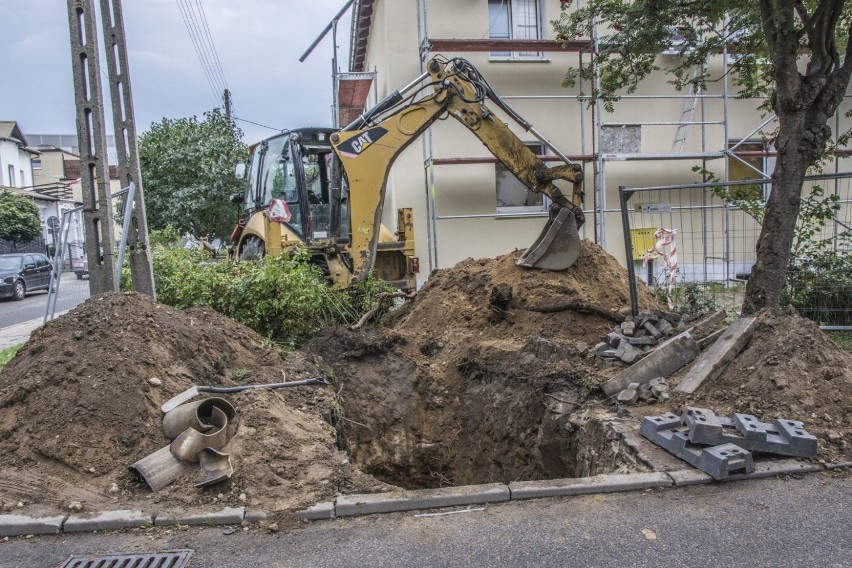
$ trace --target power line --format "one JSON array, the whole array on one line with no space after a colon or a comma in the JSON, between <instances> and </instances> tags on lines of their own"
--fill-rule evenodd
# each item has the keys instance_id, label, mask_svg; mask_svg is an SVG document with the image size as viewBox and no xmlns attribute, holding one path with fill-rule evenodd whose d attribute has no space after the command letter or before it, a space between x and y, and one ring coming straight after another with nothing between
<instances>
[{"instance_id":1,"label":"power line","mask_svg":"<svg viewBox=\"0 0 852 568\"><path fill-rule=\"evenodd\" d=\"M189 36L195 50L205 76L214 98L218 104L219 99L216 88L203 58L198 44L189 23L188 17L180 0L176 0L176 1Z\"/></svg>"},{"instance_id":2,"label":"power line","mask_svg":"<svg viewBox=\"0 0 852 568\"><path fill-rule=\"evenodd\" d=\"M226 89L228 88L228 84L224 74L212 34L211 34L203 5L200 0L196 0L207 37L210 44L217 68L224 84Z\"/></svg>"},{"instance_id":3,"label":"power line","mask_svg":"<svg viewBox=\"0 0 852 568\"><path fill-rule=\"evenodd\" d=\"M234 120L236 120L244 122L265 128L279 132L283 132L286 130L269 126L238 117L234 117Z\"/></svg>"},{"instance_id":4,"label":"power line","mask_svg":"<svg viewBox=\"0 0 852 568\"><path fill-rule=\"evenodd\" d=\"M199 14L195 14L195 9L189 0L176 0L179 9L189 36L197 55L214 98L217 104L222 104L224 91L227 87L227 82L218 59L218 54L214 55L215 47L207 25L207 33L202 30L201 17L203 7L199 0L195 0L199 10Z\"/></svg>"}]
</instances>

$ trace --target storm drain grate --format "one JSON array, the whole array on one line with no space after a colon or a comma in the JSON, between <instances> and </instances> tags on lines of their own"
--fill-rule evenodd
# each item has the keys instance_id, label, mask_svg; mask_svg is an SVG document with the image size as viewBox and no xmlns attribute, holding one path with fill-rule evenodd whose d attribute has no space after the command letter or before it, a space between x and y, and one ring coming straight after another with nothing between
<instances>
[{"instance_id":1,"label":"storm drain grate","mask_svg":"<svg viewBox=\"0 0 852 568\"><path fill-rule=\"evenodd\" d=\"M128 554L124 553L88 556L71 555L60 568L181 568L186 567L193 553L191 549L184 549L155 553Z\"/></svg>"}]
</instances>

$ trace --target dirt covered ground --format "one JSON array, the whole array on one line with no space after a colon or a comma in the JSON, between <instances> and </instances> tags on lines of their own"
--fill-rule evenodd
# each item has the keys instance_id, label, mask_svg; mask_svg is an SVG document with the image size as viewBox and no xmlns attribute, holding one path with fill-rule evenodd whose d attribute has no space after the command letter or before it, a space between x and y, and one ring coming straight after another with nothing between
<instances>
[{"instance_id":1,"label":"dirt covered ground","mask_svg":"<svg viewBox=\"0 0 852 568\"><path fill-rule=\"evenodd\" d=\"M265 510L293 509L333 497L336 490L369 491L380 485L345 463L335 448L335 429L324 419L336 408L331 387L307 387L226 395L237 409L238 432L225 450L232 454L236 472L231 480L203 490L192 486L204 477L199 468L191 468L184 477L154 495L126 466L170 443L162 432L162 403L193 385L229 385L297 380L319 375L317 369L298 352L283 360L246 327L205 308L178 311L137 294L109 294L95 297L38 330L0 374L0 501L4 511L19 511L19 501L30 511L66 509L70 502L79 500L87 511L141 507L147 510L186 510L245 505Z\"/></svg>"},{"instance_id":2,"label":"dirt covered ground","mask_svg":"<svg viewBox=\"0 0 852 568\"><path fill-rule=\"evenodd\" d=\"M666 405L678 413L686 404L713 409L717 415L729 416L736 412L752 414L767 423L780 418L802 421L809 432L819 438L819 458L830 463L852 459L852 353L843 349L822 332L814 322L798 315L793 311L766 309L758 315L758 325L749 344L715 381L703 384L694 394L676 396ZM685 374L685 370L678 374L675 384ZM661 413L650 406L647 413Z\"/></svg>"},{"instance_id":3,"label":"dirt covered ground","mask_svg":"<svg viewBox=\"0 0 852 568\"><path fill-rule=\"evenodd\" d=\"M517 268L517 252L494 259L468 260L433 273L418 295L377 327L328 329L284 360L250 330L208 309L175 310L133 293L98 296L38 330L0 375L0 512L36 513L64 510L78 500L86 511L129 508L162 513L243 505L257 510L288 511L331 499L338 493L380 492L392 485L410 488L577 476L648 469L624 445L611 424L626 420L600 392L599 385L626 367L594 356L592 348L630 312L626 271L599 247L585 240L579 261L564 273ZM808 321L786 312L766 311L749 346L720 377L690 397L675 394L667 403L629 409L637 417L698 404L722 414L749 412L768 422L777 417L801 420L820 440L820 458L831 462L852 456L852 358ZM228 385L296 380L316 376L332 379L334 387L306 387L225 395L237 409L237 433L225 450L233 456L236 474L230 480L203 490L192 487L204 475L196 468L162 491L153 494L126 466L165 446L160 404L193 385ZM643 311L663 307L642 287L639 298Z\"/></svg>"}]
</instances>

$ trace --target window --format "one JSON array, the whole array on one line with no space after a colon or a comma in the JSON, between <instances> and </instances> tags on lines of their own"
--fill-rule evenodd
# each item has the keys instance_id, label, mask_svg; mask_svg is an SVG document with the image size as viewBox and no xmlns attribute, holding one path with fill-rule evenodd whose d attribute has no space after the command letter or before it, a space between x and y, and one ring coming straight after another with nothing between
<instances>
[{"instance_id":1,"label":"window","mask_svg":"<svg viewBox=\"0 0 852 568\"><path fill-rule=\"evenodd\" d=\"M734 152L742 154L728 157L728 177L729 181L756 180L768 177L774 167L775 158L760 154L765 153L766 149L762 141L756 140L746 140L744 141L730 141L729 146ZM769 190L770 184L748 185L732 186L728 188L730 198L737 200L744 199L755 199L768 196L763 192Z\"/></svg>"},{"instance_id":2,"label":"window","mask_svg":"<svg viewBox=\"0 0 852 568\"><path fill-rule=\"evenodd\" d=\"M16 187L15 174L15 170L14 165L9 165L8 168L8 179L9 187Z\"/></svg>"},{"instance_id":3,"label":"window","mask_svg":"<svg viewBox=\"0 0 852 568\"><path fill-rule=\"evenodd\" d=\"M541 20L539 6L539 0L489 0L488 5L489 31L489 39L541 39ZM491 57L519 59L528 58L542 58L542 52L516 52L503 51L499 52L491 52Z\"/></svg>"},{"instance_id":4,"label":"window","mask_svg":"<svg viewBox=\"0 0 852 568\"><path fill-rule=\"evenodd\" d=\"M496 197L497 213L512 213L545 211L549 204L544 194L532 192L508 169L502 163L498 162L495 167L496 179ZM539 156L544 155L544 146L539 143L526 143L527 147Z\"/></svg>"},{"instance_id":5,"label":"window","mask_svg":"<svg viewBox=\"0 0 852 568\"><path fill-rule=\"evenodd\" d=\"M36 158L32 159L32 168L35 170L41 170L42 168L42 162L40 158Z\"/></svg>"}]
</instances>

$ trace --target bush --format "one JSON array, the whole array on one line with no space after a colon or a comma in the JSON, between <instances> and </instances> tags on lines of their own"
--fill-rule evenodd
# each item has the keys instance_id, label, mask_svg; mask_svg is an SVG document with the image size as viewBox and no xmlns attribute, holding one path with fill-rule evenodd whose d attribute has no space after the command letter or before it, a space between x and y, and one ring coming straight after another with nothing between
<instances>
[{"instance_id":1,"label":"bush","mask_svg":"<svg viewBox=\"0 0 852 568\"><path fill-rule=\"evenodd\" d=\"M804 316L822 325L852 325L852 254L835 251L825 251L811 257L797 260L788 272L786 286L782 294L781 303L791 305Z\"/></svg>"},{"instance_id":2,"label":"bush","mask_svg":"<svg viewBox=\"0 0 852 568\"><path fill-rule=\"evenodd\" d=\"M352 286L348 291L329 287L320 269L309 261L311 255L304 249L291 256L286 255L254 261L213 261L205 251L158 246L153 248L154 275L158 301L182 309L190 307L207 306L249 327L270 340L295 346L305 341L325 327L350 324L356 321L368 310L374 308L378 293L390 290L385 283L372 279Z\"/></svg>"}]
</instances>

